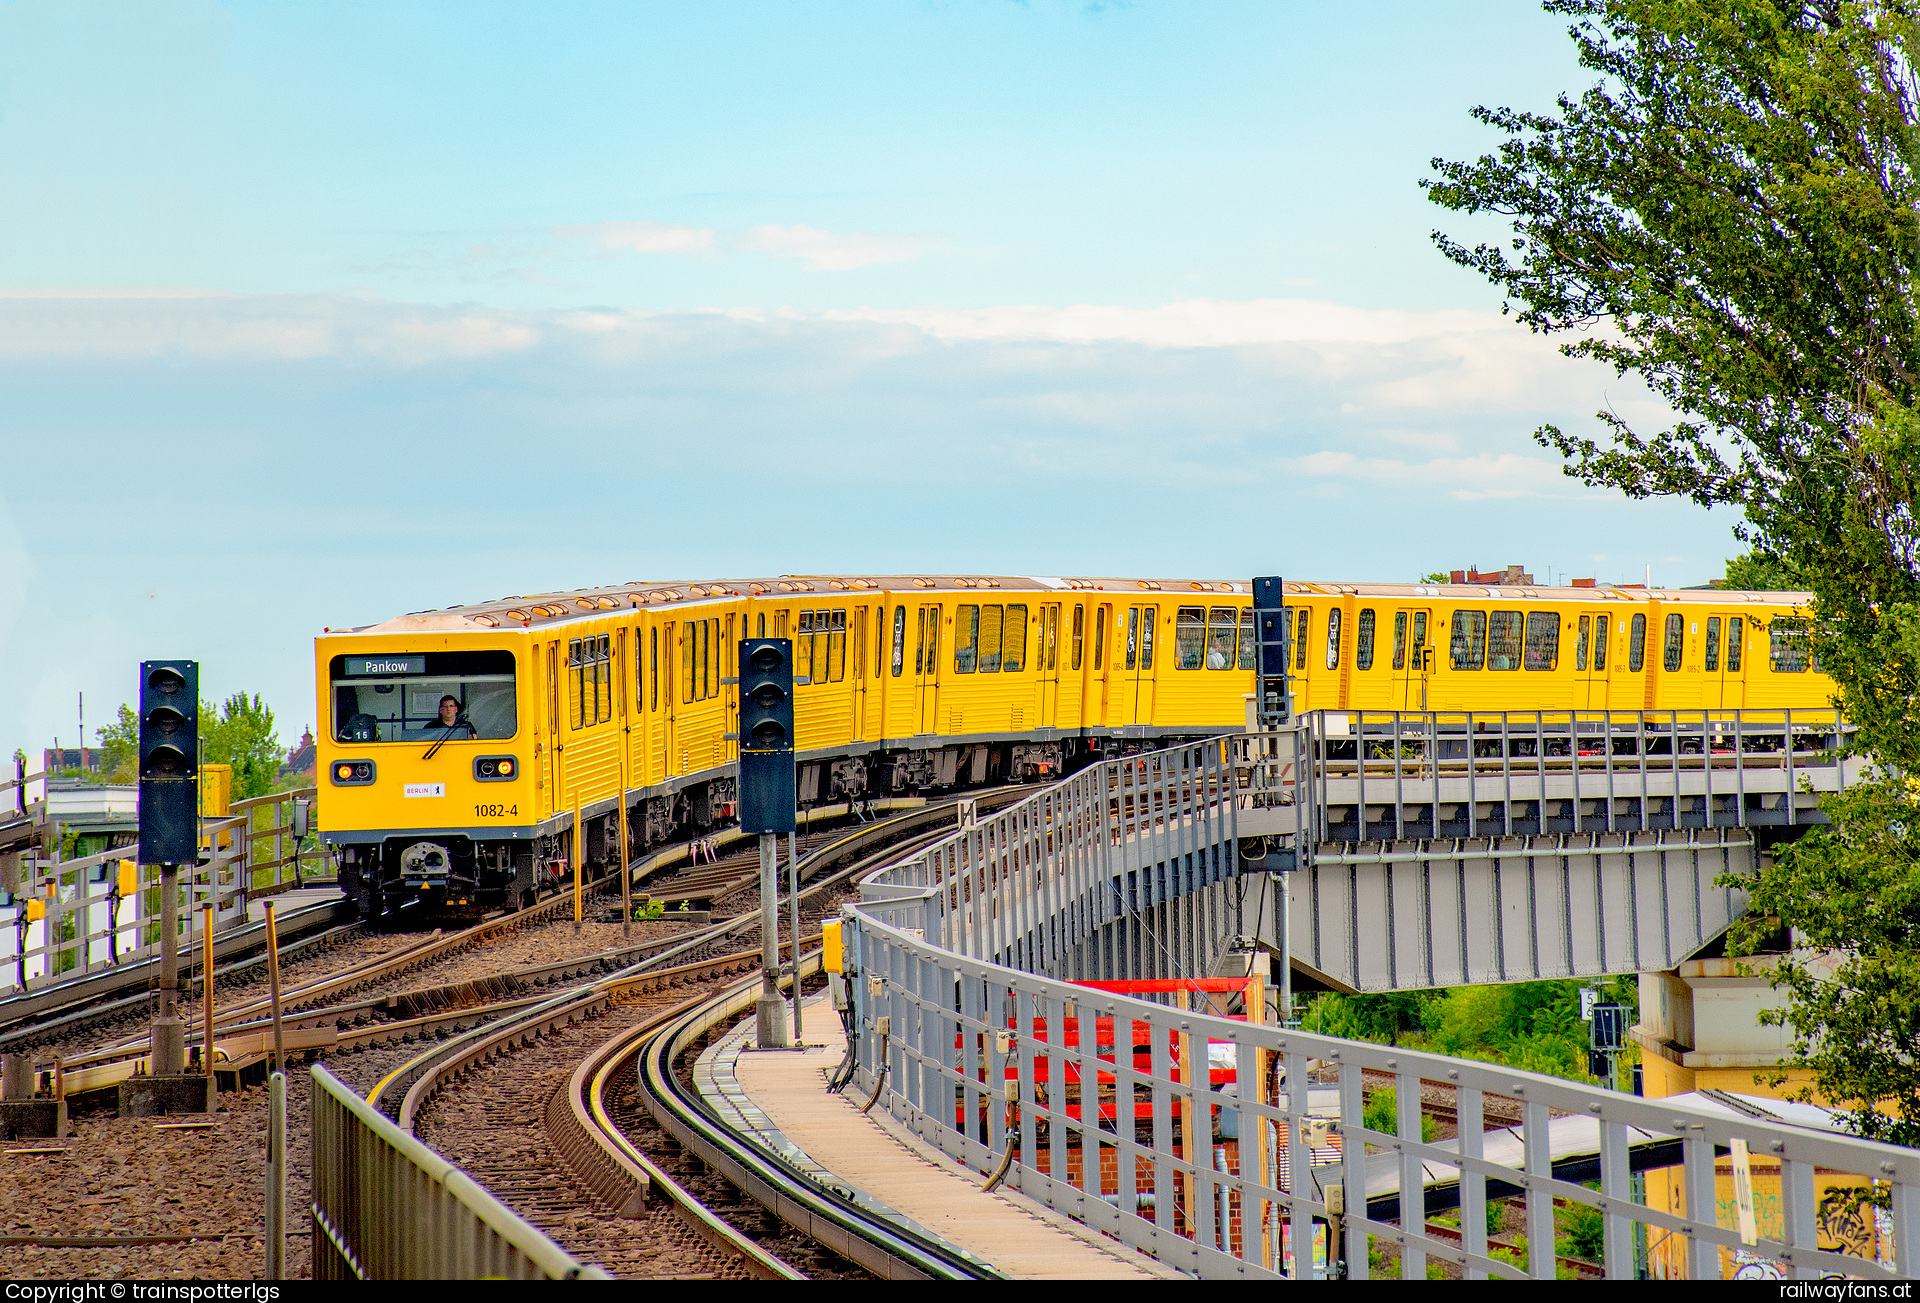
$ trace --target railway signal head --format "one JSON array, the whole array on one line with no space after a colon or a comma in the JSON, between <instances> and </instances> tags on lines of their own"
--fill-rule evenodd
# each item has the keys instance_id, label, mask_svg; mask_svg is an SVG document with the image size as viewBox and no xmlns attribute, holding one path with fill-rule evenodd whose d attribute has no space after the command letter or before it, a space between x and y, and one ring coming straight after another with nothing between
<instances>
[{"instance_id":1,"label":"railway signal head","mask_svg":"<svg viewBox=\"0 0 1920 1303\"><path fill-rule=\"evenodd\" d=\"M1261 726L1271 728L1283 723L1291 716L1291 704L1287 681L1289 648L1287 612L1284 603L1284 583L1279 575L1253 578L1252 583L1258 665L1256 675L1256 706Z\"/></svg>"},{"instance_id":2,"label":"railway signal head","mask_svg":"<svg viewBox=\"0 0 1920 1303\"><path fill-rule=\"evenodd\" d=\"M140 859L143 863L194 864L198 859L198 666L191 660L144 661L141 666L138 752Z\"/></svg>"},{"instance_id":3,"label":"railway signal head","mask_svg":"<svg viewBox=\"0 0 1920 1303\"><path fill-rule=\"evenodd\" d=\"M739 806L742 831L752 833L790 832L795 829L794 720L792 643L786 639L743 639L739 645Z\"/></svg>"}]
</instances>

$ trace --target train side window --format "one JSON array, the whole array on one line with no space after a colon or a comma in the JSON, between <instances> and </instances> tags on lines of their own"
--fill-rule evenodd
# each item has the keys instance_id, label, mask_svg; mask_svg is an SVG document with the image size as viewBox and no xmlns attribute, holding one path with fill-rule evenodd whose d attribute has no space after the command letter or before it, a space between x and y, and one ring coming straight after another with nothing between
<instances>
[{"instance_id":1,"label":"train side window","mask_svg":"<svg viewBox=\"0 0 1920 1303\"><path fill-rule=\"evenodd\" d=\"M697 636L694 621L684 621L681 626L682 678L682 703L691 703L694 699L696 670L695 663L697 652Z\"/></svg>"},{"instance_id":2,"label":"train side window","mask_svg":"<svg viewBox=\"0 0 1920 1303\"><path fill-rule=\"evenodd\" d=\"M1703 670L1710 673L1719 671L1719 651L1720 619L1716 617L1709 617L1706 623L1707 630L1703 656Z\"/></svg>"},{"instance_id":3,"label":"train side window","mask_svg":"<svg viewBox=\"0 0 1920 1303\"><path fill-rule=\"evenodd\" d=\"M570 711L571 727L577 730L583 726L584 714L584 670L581 640L576 638L569 641L567 658L570 701Z\"/></svg>"},{"instance_id":4,"label":"train side window","mask_svg":"<svg viewBox=\"0 0 1920 1303\"><path fill-rule=\"evenodd\" d=\"M1310 609L1304 607L1299 610L1295 640L1296 653L1295 670L1302 670L1306 669Z\"/></svg>"},{"instance_id":5,"label":"train side window","mask_svg":"<svg viewBox=\"0 0 1920 1303\"><path fill-rule=\"evenodd\" d=\"M1097 670L1105 670L1104 659L1106 633L1110 607L1104 603L1096 608L1093 655L1093 668Z\"/></svg>"},{"instance_id":6,"label":"train side window","mask_svg":"<svg viewBox=\"0 0 1920 1303\"><path fill-rule=\"evenodd\" d=\"M765 612L760 612L757 617L757 632L756 637L764 639L767 635L767 620Z\"/></svg>"},{"instance_id":7,"label":"train side window","mask_svg":"<svg viewBox=\"0 0 1920 1303\"><path fill-rule=\"evenodd\" d=\"M1253 669L1256 657L1256 645L1257 637L1253 612L1249 607L1240 609L1238 655L1238 669L1249 671Z\"/></svg>"},{"instance_id":8,"label":"train side window","mask_svg":"<svg viewBox=\"0 0 1920 1303\"><path fill-rule=\"evenodd\" d=\"M1520 611L1492 611L1490 617L1486 664L1489 670L1500 671L1518 670L1521 666L1524 621Z\"/></svg>"},{"instance_id":9,"label":"train side window","mask_svg":"<svg viewBox=\"0 0 1920 1303\"><path fill-rule=\"evenodd\" d=\"M1590 617L1583 615L1578 618L1576 645L1576 671L1583 671L1587 670L1590 627Z\"/></svg>"},{"instance_id":10,"label":"train side window","mask_svg":"<svg viewBox=\"0 0 1920 1303\"><path fill-rule=\"evenodd\" d=\"M1663 668L1669 672L1675 672L1681 668L1684 643L1684 617L1679 613L1674 613L1667 616L1665 622L1663 653Z\"/></svg>"},{"instance_id":11,"label":"train side window","mask_svg":"<svg viewBox=\"0 0 1920 1303\"><path fill-rule=\"evenodd\" d=\"M1740 673L1741 667L1744 633L1744 620L1739 617L1731 617L1728 622L1728 633L1726 657L1726 674Z\"/></svg>"},{"instance_id":12,"label":"train side window","mask_svg":"<svg viewBox=\"0 0 1920 1303\"><path fill-rule=\"evenodd\" d=\"M597 640L597 658L595 666L597 721L605 723L611 720L613 711L613 699L611 635L601 635Z\"/></svg>"},{"instance_id":13,"label":"train side window","mask_svg":"<svg viewBox=\"0 0 1920 1303\"><path fill-rule=\"evenodd\" d=\"M961 605L956 608L954 644L955 648L955 673L968 674L976 672L980 625L980 608L976 605Z\"/></svg>"},{"instance_id":14,"label":"train side window","mask_svg":"<svg viewBox=\"0 0 1920 1303\"><path fill-rule=\"evenodd\" d=\"M1231 607L1213 607L1208 609L1207 640L1205 663L1209 670L1232 670L1237 662L1238 633L1238 610Z\"/></svg>"},{"instance_id":15,"label":"train side window","mask_svg":"<svg viewBox=\"0 0 1920 1303\"><path fill-rule=\"evenodd\" d=\"M1125 669L1132 670L1136 668L1138 638L1141 608L1129 607L1127 617L1126 649L1125 656Z\"/></svg>"},{"instance_id":16,"label":"train side window","mask_svg":"<svg viewBox=\"0 0 1920 1303\"><path fill-rule=\"evenodd\" d=\"M787 610L782 609L774 612L774 626L771 636L775 638L784 638L788 636L789 614Z\"/></svg>"},{"instance_id":17,"label":"train side window","mask_svg":"<svg viewBox=\"0 0 1920 1303\"><path fill-rule=\"evenodd\" d=\"M1206 637L1206 609L1201 607L1178 607L1176 613L1176 670L1195 670L1201 668L1204 657Z\"/></svg>"},{"instance_id":18,"label":"train side window","mask_svg":"<svg viewBox=\"0 0 1920 1303\"><path fill-rule=\"evenodd\" d=\"M916 678L924 674L924 656L926 641L927 608L923 606L918 609L916 640L916 651L915 666Z\"/></svg>"},{"instance_id":19,"label":"train side window","mask_svg":"<svg viewBox=\"0 0 1920 1303\"><path fill-rule=\"evenodd\" d=\"M846 669L846 609L834 609L830 617L827 654L829 677L834 682L844 681Z\"/></svg>"},{"instance_id":20,"label":"train side window","mask_svg":"<svg viewBox=\"0 0 1920 1303\"><path fill-rule=\"evenodd\" d=\"M1083 604L1075 604L1071 626L1071 656L1070 669L1077 672L1082 669L1085 619L1085 609Z\"/></svg>"},{"instance_id":21,"label":"train side window","mask_svg":"<svg viewBox=\"0 0 1920 1303\"><path fill-rule=\"evenodd\" d=\"M712 696L712 667L713 657L712 636L714 620L708 619L699 622L699 699L703 700Z\"/></svg>"},{"instance_id":22,"label":"train side window","mask_svg":"<svg viewBox=\"0 0 1920 1303\"><path fill-rule=\"evenodd\" d=\"M865 633L867 626L867 608L862 607L853 609L854 626L850 633L849 641L853 652L853 673L856 680L864 680L866 676Z\"/></svg>"},{"instance_id":23,"label":"train side window","mask_svg":"<svg viewBox=\"0 0 1920 1303\"><path fill-rule=\"evenodd\" d=\"M639 638L639 629L634 629L634 715L647 708L647 656Z\"/></svg>"},{"instance_id":24,"label":"train side window","mask_svg":"<svg viewBox=\"0 0 1920 1303\"><path fill-rule=\"evenodd\" d=\"M1455 670L1479 670L1485 665L1487 613L1475 610L1457 609L1453 614L1450 642L1451 668Z\"/></svg>"},{"instance_id":25,"label":"train side window","mask_svg":"<svg viewBox=\"0 0 1920 1303\"><path fill-rule=\"evenodd\" d=\"M650 681L649 710L657 710L659 705L659 628L649 630L649 675Z\"/></svg>"},{"instance_id":26,"label":"train side window","mask_svg":"<svg viewBox=\"0 0 1920 1303\"><path fill-rule=\"evenodd\" d=\"M1142 607L1141 667L1144 672L1153 670L1155 628L1158 616L1158 606Z\"/></svg>"},{"instance_id":27,"label":"train side window","mask_svg":"<svg viewBox=\"0 0 1920 1303\"><path fill-rule=\"evenodd\" d=\"M1407 638L1407 612L1403 610L1395 613L1393 651L1391 665L1394 670L1404 670L1406 662Z\"/></svg>"},{"instance_id":28,"label":"train side window","mask_svg":"<svg viewBox=\"0 0 1920 1303\"><path fill-rule=\"evenodd\" d=\"M1328 670L1338 668L1340 655L1340 633L1342 621L1342 612L1337 606L1328 612L1325 663Z\"/></svg>"},{"instance_id":29,"label":"train side window","mask_svg":"<svg viewBox=\"0 0 1920 1303\"><path fill-rule=\"evenodd\" d=\"M1629 671L1636 673L1641 671L1643 666L1646 636L1646 615L1637 613L1632 617L1629 652Z\"/></svg>"},{"instance_id":30,"label":"train side window","mask_svg":"<svg viewBox=\"0 0 1920 1303\"><path fill-rule=\"evenodd\" d=\"M1355 669L1362 671L1371 670L1374 659L1374 649L1376 614L1372 608L1365 608L1360 611L1356 628L1356 642Z\"/></svg>"},{"instance_id":31,"label":"train side window","mask_svg":"<svg viewBox=\"0 0 1920 1303\"><path fill-rule=\"evenodd\" d=\"M893 677L901 677L904 671L904 662L906 611L905 606L895 608L891 665L891 673Z\"/></svg>"},{"instance_id":32,"label":"train side window","mask_svg":"<svg viewBox=\"0 0 1920 1303\"><path fill-rule=\"evenodd\" d=\"M1593 647L1592 666L1596 673L1605 671L1607 664L1609 625L1609 617L1602 615L1596 618L1596 635Z\"/></svg>"},{"instance_id":33,"label":"train side window","mask_svg":"<svg viewBox=\"0 0 1920 1303\"><path fill-rule=\"evenodd\" d=\"M1003 607L996 605L988 605L980 607L980 635L976 663L980 673L1000 672L1001 667L1003 644Z\"/></svg>"},{"instance_id":34,"label":"train side window","mask_svg":"<svg viewBox=\"0 0 1920 1303\"><path fill-rule=\"evenodd\" d=\"M1019 672L1024 669L1027 632L1027 620L1028 608L1023 604L1013 604L1006 607L1003 627L1001 668L1003 672Z\"/></svg>"},{"instance_id":35,"label":"train side window","mask_svg":"<svg viewBox=\"0 0 1920 1303\"><path fill-rule=\"evenodd\" d=\"M1807 630L1801 622L1775 618L1770 627L1770 661L1773 672L1796 673L1808 670Z\"/></svg>"},{"instance_id":36,"label":"train side window","mask_svg":"<svg viewBox=\"0 0 1920 1303\"><path fill-rule=\"evenodd\" d=\"M801 611L798 616L792 650L793 670L796 679L805 678L812 682L813 616L812 611Z\"/></svg>"},{"instance_id":37,"label":"train side window","mask_svg":"<svg viewBox=\"0 0 1920 1303\"><path fill-rule=\"evenodd\" d=\"M1553 671L1557 665L1560 618L1557 611L1531 611L1526 616L1523 667L1529 671Z\"/></svg>"}]
</instances>

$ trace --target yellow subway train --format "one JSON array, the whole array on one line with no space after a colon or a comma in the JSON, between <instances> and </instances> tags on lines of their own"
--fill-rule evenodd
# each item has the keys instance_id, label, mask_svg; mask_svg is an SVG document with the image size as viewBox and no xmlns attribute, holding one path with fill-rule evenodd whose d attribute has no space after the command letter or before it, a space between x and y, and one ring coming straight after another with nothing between
<instances>
[{"instance_id":1,"label":"yellow subway train","mask_svg":"<svg viewBox=\"0 0 1920 1303\"><path fill-rule=\"evenodd\" d=\"M325 833L344 886L370 915L410 902L525 905L569 871L577 807L584 863L597 875L616 857L619 801L627 806L631 852L724 826L733 819L736 643L743 636L791 637L795 646L799 802L806 807L1063 775L1095 758L1243 728L1253 675L1254 631L1248 583L1200 580L981 576L792 576L775 579L625 585L521 597L412 614L315 639ZM1422 711L1762 709L1827 705L1833 686L1806 654L1805 594L1688 590L1295 583L1285 585L1294 708Z\"/></svg>"}]
</instances>

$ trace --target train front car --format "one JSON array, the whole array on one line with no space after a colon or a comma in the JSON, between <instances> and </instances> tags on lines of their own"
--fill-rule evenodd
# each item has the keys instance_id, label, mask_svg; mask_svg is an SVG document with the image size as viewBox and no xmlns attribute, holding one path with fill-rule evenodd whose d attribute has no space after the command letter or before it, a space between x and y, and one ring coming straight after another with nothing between
<instances>
[{"instance_id":1,"label":"train front car","mask_svg":"<svg viewBox=\"0 0 1920 1303\"><path fill-rule=\"evenodd\" d=\"M322 731L318 746L318 779L322 789L322 835L332 853L343 892L370 918L417 903L431 910L486 907L526 899L532 887L539 825L529 771L533 716L527 643L511 632L445 630L449 616L411 617L316 639L316 675Z\"/></svg>"}]
</instances>

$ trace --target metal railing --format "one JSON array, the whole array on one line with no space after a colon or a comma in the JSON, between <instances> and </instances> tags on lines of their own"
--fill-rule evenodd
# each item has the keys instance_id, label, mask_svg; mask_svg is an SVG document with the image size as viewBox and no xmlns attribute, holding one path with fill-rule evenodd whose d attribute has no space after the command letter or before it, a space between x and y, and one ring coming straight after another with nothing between
<instances>
[{"instance_id":1,"label":"metal railing","mask_svg":"<svg viewBox=\"0 0 1920 1303\"><path fill-rule=\"evenodd\" d=\"M161 869L134 864L138 847L124 846L73 859L22 857L20 887L12 902L0 909L0 990L18 989L71 976L81 976L153 956L160 949ZM235 802L228 816L201 819L202 848L208 863L182 868L178 875L179 937L189 947L198 935L203 905L214 905L217 932L245 924L249 899L295 889L311 876L309 868L324 852L311 835L304 839L294 837L293 802L312 798L315 789L307 788ZM133 864L133 890L123 890L123 866Z\"/></svg>"},{"instance_id":2,"label":"metal railing","mask_svg":"<svg viewBox=\"0 0 1920 1303\"><path fill-rule=\"evenodd\" d=\"M1210 945L1223 935L1218 911L1229 902L1219 887L1235 878L1234 789L1223 742L1215 740L1097 764L979 821L935 846L861 882L866 900L916 901L928 936L961 953L1027 968L1099 978L1146 965L1160 971L1212 964Z\"/></svg>"},{"instance_id":3,"label":"metal railing","mask_svg":"<svg viewBox=\"0 0 1920 1303\"><path fill-rule=\"evenodd\" d=\"M541 1232L508 1209L471 1178L367 1104L322 1065L312 1067L311 1111L313 1278L320 1280L383 1279L610 1279L602 1269L576 1260Z\"/></svg>"},{"instance_id":4,"label":"metal railing","mask_svg":"<svg viewBox=\"0 0 1920 1303\"><path fill-rule=\"evenodd\" d=\"M860 1077L907 1127L982 1172L1015 1146L1008 1185L1183 1270L1214 1277L1368 1275L1375 1255L1405 1278L1426 1278L1430 1259L1468 1276L1553 1277L1559 1265L1555 1202L1601 1221L1599 1272L1633 1275L1637 1248L1651 1239L1656 1270L1702 1278L1760 1271L1891 1279L1920 1269L1920 1151L1584 1085L1488 1064L1305 1033L1251 1019L1110 994L1062 978L1155 976L1156 950L1105 941L1151 910L1179 909L1181 898L1128 897L1128 874L1185 888L1188 900L1220 890L1169 865L1232 865L1237 792L1218 754L1191 747L1096 766L865 880L849 928ZM1526 1242L1487 1237L1487 1200L1518 1200ZM1822 1248L1822 1228L1837 1197L1871 1234ZM1397 1096L1391 1129L1367 1125L1369 1088L1390 1082ZM1721 1180L1762 1193L1760 1217L1751 1196L1722 1198ZM1452 1114L1453 1136L1426 1136L1435 1113ZM1182 964L1184 977L1206 973L1209 963ZM1506 1124L1488 1131L1490 1102Z\"/></svg>"},{"instance_id":5,"label":"metal railing","mask_svg":"<svg viewBox=\"0 0 1920 1303\"><path fill-rule=\"evenodd\" d=\"M1843 790L1867 768L1865 759L1841 755L1851 729L1833 709L1467 712L1316 711L1290 729L1232 735L1233 765L1243 811L1261 810L1249 830L1303 835L1306 851L1319 842L1672 830L1820 822L1816 794Z\"/></svg>"}]
</instances>

